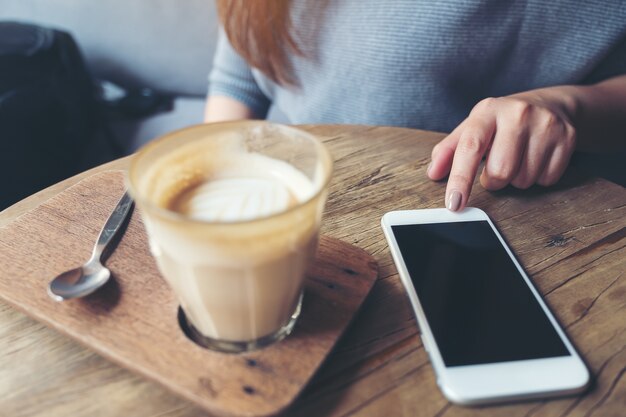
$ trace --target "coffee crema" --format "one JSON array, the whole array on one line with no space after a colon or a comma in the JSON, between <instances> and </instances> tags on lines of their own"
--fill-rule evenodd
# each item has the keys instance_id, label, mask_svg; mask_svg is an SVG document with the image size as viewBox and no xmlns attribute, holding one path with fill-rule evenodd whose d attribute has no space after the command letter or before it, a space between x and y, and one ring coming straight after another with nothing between
<instances>
[{"instance_id":1,"label":"coffee crema","mask_svg":"<svg viewBox=\"0 0 626 417\"><path fill-rule=\"evenodd\" d=\"M222 164L212 172L207 172L200 178L189 184L177 194L173 193L164 204L166 209L179 213L192 219L210 222L229 222L246 221L269 216L285 211L311 197L314 191L312 182L289 164L260 155L248 154Z\"/></svg>"}]
</instances>

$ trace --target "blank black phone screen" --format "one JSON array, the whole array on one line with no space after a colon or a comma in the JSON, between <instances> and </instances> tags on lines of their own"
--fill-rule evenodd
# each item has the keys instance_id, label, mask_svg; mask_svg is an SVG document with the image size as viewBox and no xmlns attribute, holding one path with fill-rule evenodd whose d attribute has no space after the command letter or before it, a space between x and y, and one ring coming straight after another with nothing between
<instances>
[{"instance_id":1,"label":"blank black phone screen","mask_svg":"<svg viewBox=\"0 0 626 417\"><path fill-rule=\"evenodd\" d=\"M569 352L487 221L470 221L449 223L397 225L391 227L440 352L447 367L503 362L563 356L570 356Z\"/></svg>"}]
</instances>

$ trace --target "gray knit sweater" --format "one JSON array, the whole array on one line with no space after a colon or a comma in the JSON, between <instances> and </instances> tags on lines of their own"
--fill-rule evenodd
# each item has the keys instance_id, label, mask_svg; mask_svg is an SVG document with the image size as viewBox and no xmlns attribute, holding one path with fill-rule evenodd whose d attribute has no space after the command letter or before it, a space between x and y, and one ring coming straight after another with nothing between
<instances>
[{"instance_id":1,"label":"gray knit sweater","mask_svg":"<svg viewBox=\"0 0 626 417\"><path fill-rule=\"evenodd\" d=\"M295 89L276 85L256 70L250 68L230 46L224 35L220 38L210 79L209 94L230 96L248 105L259 116L265 116L271 104L277 106L291 123L346 123L402 126L450 132L480 99L490 96L500 96L551 85L591 83L614 75L626 73L626 1L608 0L510 0L427 0L294 0L292 10L295 35L306 56L291 58L299 84Z\"/></svg>"}]
</instances>

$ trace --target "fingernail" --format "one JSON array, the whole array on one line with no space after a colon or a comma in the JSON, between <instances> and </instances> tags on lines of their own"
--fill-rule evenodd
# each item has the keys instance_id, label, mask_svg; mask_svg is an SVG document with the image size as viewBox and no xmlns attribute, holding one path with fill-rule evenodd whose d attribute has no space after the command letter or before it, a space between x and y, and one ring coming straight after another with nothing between
<instances>
[{"instance_id":1,"label":"fingernail","mask_svg":"<svg viewBox=\"0 0 626 417\"><path fill-rule=\"evenodd\" d=\"M431 161L428 166L427 169L427 174L430 175L430 171L432 167L433 164L432 161Z\"/></svg>"},{"instance_id":2,"label":"fingernail","mask_svg":"<svg viewBox=\"0 0 626 417\"><path fill-rule=\"evenodd\" d=\"M462 197L461 193L458 191L452 191L448 198L447 207L450 211L456 211L460 208Z\"/></svg>"}]
</instances>

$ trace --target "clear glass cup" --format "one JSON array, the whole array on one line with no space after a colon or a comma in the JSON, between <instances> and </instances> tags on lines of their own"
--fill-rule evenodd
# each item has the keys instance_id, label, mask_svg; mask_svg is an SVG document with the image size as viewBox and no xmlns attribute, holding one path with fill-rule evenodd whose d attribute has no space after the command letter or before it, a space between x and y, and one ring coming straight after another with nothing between
<instances>
[{"instance_id":1,"label":"clear glass cup","mask_svg":"<svg viewBox=\"0 0 626 417\"><path fill-rule=\"evenodd\" d=\"M240 121L200 125L173 132L148 144L132 157L127 186L140 210L147 232L151 251L162 275L176 294L182 309L182 324L195 341L209 348L229 352L242 352L258 348L280 340L290 333L300 312L305 271L316 250L320 224L332 170L331 156L318 137L295 128L259 121Z\"/></svg>"}]
</instances>

